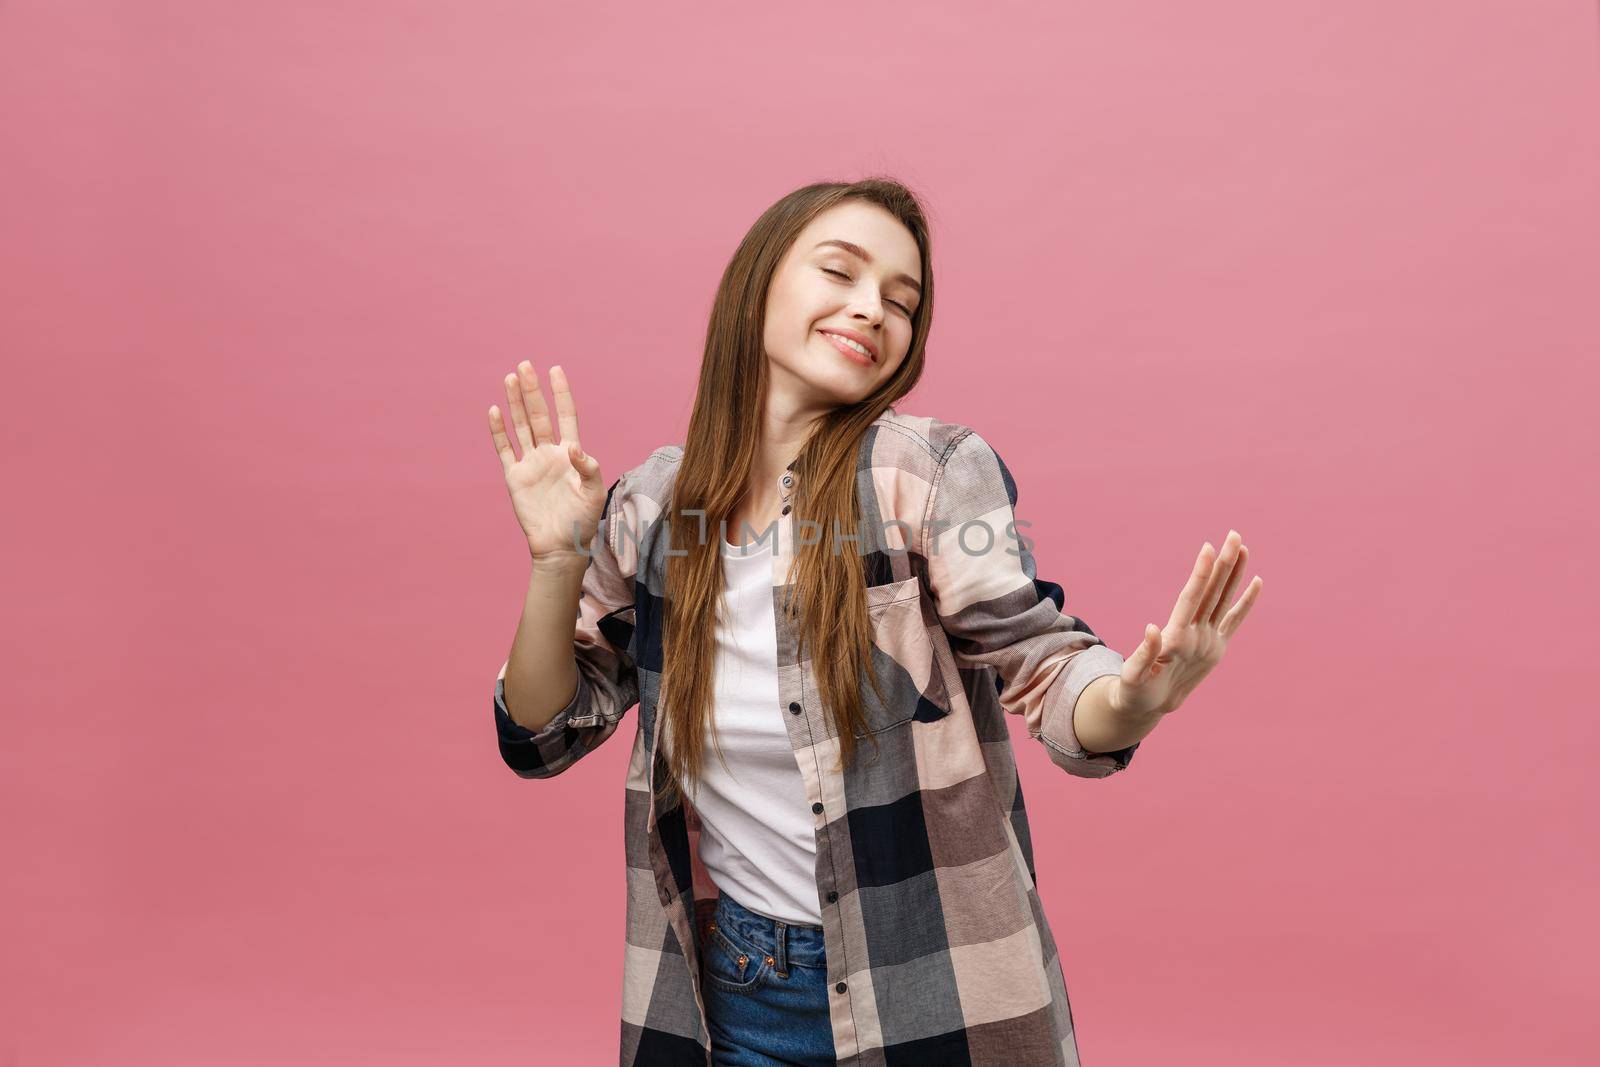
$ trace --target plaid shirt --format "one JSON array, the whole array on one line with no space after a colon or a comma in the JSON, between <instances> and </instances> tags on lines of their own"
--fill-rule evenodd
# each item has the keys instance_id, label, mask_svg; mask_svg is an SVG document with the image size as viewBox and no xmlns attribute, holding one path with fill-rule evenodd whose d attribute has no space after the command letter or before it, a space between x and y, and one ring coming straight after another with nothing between
<instances>
[{"instance_id":1,"label":"plaid shirt","mask_svg":"<svg viewBox=\"0 0 1600 1067\"><path fill-rule=\"evenodd\" d=\"M802 529L787 503L775 530L773 593L777 623L779 703L815 819L816 890L825 932L831 1022L838 1062L846 1067L961 1065L1074 1065L1080 1062L1058 952L1038 896L1027 815L1004 714L1020 715L1055 765L1074 775L1099 778L1123 769L1138 745L1110 754L1085 753L1072 730L1073 705L1089 681L1120 672L1124 659L1065 609L1061 586L1036 578L1029 542L1013 531L1017 486L994 448L969 427L888 410L864 435L856 467L874 658L886 704L862 681L863 712L881 751L860 739L856 765L837 773L838 739L782 606L795 587L784 582ZM652 805L652 774L667 767L656 746L668 523L661 522L683 449L669 444L612 484L584 577L574 640L579 681L573 700L537 733L512 722L504 706L504 665L495 686L494 711L501 757L522 778L547 778L563 772L613 735L631 706L640 708L626 784L625 825L627 905L620 1062L623 1066L706 1065L711 1060L698 961L718 890L698 858L700 822L687 797L663 812ZM788 498L801 477L791 463L778 488Z\"/></svg>"}]
</instances>

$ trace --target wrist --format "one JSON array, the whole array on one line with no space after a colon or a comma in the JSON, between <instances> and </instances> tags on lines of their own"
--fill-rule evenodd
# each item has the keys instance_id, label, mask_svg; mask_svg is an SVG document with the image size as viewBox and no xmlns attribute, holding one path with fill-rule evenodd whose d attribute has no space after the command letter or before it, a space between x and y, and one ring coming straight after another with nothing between
<instances>
[{"instance_id":1,"label":"wrist","mask_svg":"<svg viewBox=\"0 0 1600 1067\"><path fill-rule=\"evenodd\" d=\"M1141 737L1151 732L1166 714L1163 709L1141 709L1130 705L1127 690L1120 676L1108 675L1095 680L1086 688L1084 696L1092 696L1093 703L1098 704L1103 716L1102 720L1110 730L1118 734L1136 734Z\"/></svg>"},{"instance_id":2,"label":"wrist","mask_svg":"<svg viewBox=\"0 0 1600 1067\"><path fill-rule=\"evenodd\" d=\"M536 578L566 579L583 574L587 569L590 557L574 552L560 552L531 555L531 573Z\"/></svg>"},{"instance_id":3,"label":"wrist","mask_svg":"<svg viewBox=\"0 0 1600 1067\"><path fill-rule=\"evenodd\" d=\"M1107 712L1112 716L1119 719L1125 717L1126 711L1123 701L1123 690L1121 678L1117 675L1107 675L1090 683L1093 687L1097 682L1103 687L1101 693Z\"/></svg>"},{"instance_id":4,"label":"wrist","mask_svg":"<svg viewBox=\"0 0 1600 1067\"><path fill-rule=\"evenodd\" d=\"M1152 727L1162 719L1169 709L1161 708L1139 708L1131 705L1128 699L1128 692L1120 677L1113 677L1104 694L1106 708L1111 718L1119 722L1135 727Z\"/></svg>"}]
</instances>

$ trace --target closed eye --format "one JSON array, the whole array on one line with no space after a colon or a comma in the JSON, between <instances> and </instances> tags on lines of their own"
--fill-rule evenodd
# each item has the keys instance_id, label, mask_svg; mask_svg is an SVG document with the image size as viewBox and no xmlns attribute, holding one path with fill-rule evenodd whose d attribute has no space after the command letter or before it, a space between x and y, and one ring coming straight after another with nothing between
<instances>
[{"instance_id":1,"label":"closed eye","mask_svg":"<svg viewBox=\"0 0 1600 1067\"><path fill-rule=\"evenodd\" d=\"M821 268L825 273L849 280L853 280L849 275L843 272L827 268ZM909 318L913 313L910 308L899 302L890 300L889 302L902 310Z\"/></svg>"}]
</instances>

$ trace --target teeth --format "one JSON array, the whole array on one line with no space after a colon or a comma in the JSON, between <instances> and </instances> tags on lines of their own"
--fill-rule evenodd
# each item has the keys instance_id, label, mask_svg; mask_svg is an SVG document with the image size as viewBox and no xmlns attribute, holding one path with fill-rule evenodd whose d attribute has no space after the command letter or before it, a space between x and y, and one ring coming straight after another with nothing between
<instances>
[{"instance_id":1,"label":"teeth","mask_svg":"<svg viewBox=\"0 0 1600 1067\"><path fill-rule=\"evenodd\" d=\"M838 334L831 334L829 335L848 345L858 352L871 358L871 354L865 347L851 339Z\"/></svg>"}]
</instances>

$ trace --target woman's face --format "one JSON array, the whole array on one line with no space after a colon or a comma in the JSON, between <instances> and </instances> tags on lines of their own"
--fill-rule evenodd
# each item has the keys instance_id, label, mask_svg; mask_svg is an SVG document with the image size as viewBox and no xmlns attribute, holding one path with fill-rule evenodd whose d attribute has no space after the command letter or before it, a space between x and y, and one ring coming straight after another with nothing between
<instances>
[{"instance_id":1,"label":"woman's face","mask_svg":"<svg viewBox=\"0 0 1600 1067\"><path fill-rule=\"evenodd\" d=\"M774 391L792 412L858 403L895 372L907 354L911 341L913 315L920 299L920 253L913 235L893 215L877 205L852 199L820 213L799 235L777 268L768 293L764 337ZM835 335L852 336L870 352L863 356Z\"/></svg>"}]
</instances>

